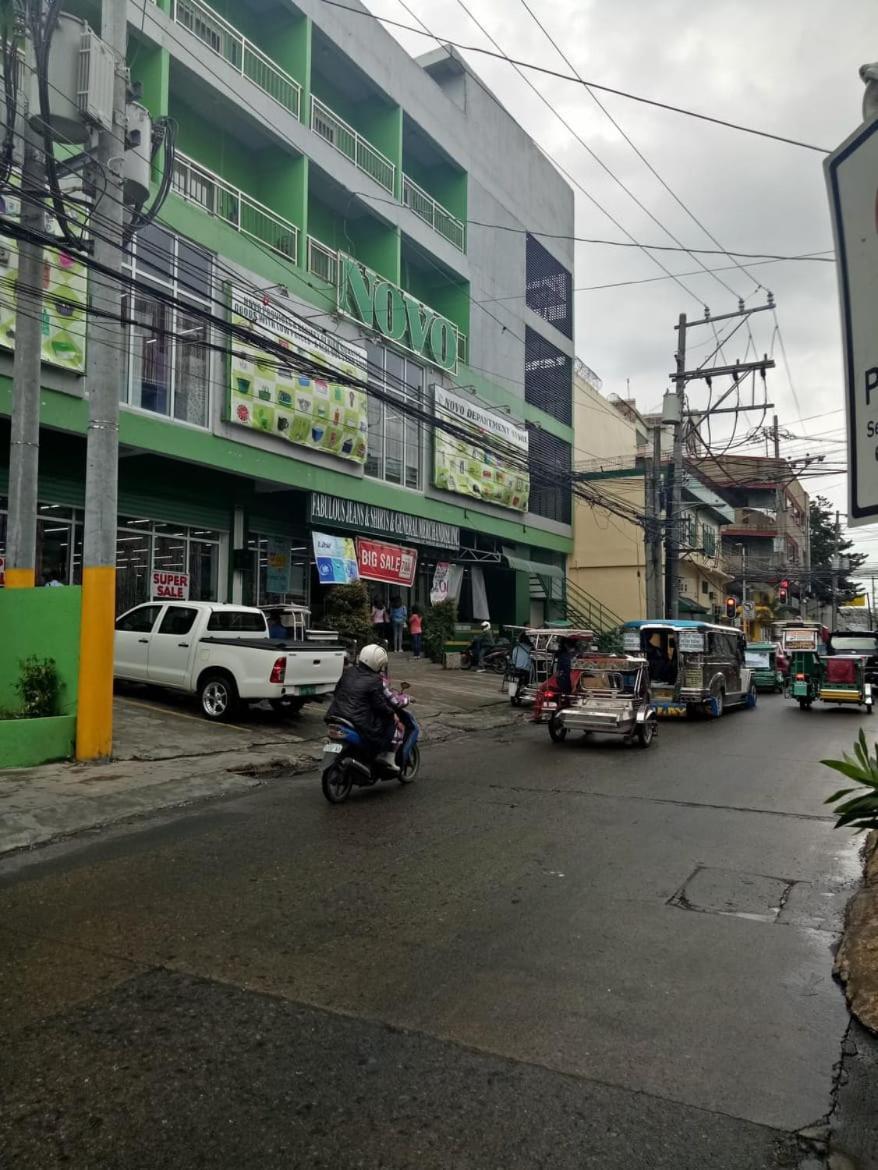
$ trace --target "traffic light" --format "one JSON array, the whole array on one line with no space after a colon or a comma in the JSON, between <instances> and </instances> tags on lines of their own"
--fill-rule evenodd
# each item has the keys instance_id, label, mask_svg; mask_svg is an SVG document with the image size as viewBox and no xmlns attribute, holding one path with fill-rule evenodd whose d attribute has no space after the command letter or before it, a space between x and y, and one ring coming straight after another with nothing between
<instances>
[{"instance_id":1,"label":"traffic light","mask_svg":"<svg viewBox=\"0 0 878 1170\"><path fill-rule=\"evenodd\" d=\"M781 603L785 603L788 598L789 582L786 578L779 582L778 591L778 601Z\"/></svg>"},{"instance_id":2,"label":"traffic light","mask_svg":"<svg viewBox=\"0 0 878 1170\"><path fill-rule=\"evenodd\" d=\"M734 620L737 614L737 609L738 603L736 598L731 596L726 598L725 606L727 619Z\"/></svg>"}]
</instances>

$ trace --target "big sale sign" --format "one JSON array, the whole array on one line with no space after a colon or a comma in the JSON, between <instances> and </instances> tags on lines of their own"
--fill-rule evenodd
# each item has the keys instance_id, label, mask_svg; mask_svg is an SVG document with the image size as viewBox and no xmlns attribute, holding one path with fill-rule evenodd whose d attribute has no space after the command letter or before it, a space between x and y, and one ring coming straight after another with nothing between
<instances>
[{"instance_id":1,"label":"big sale sign","mask_svg":"<svg viewBox=\"0 0 878 1170\"><path fill-rule=\"evenodd\" d=\"M357 537L357 557L360 578L408 587L413 585L417 564L417 551L413 549L384 543Z\"/></svg>"}]
</instances>

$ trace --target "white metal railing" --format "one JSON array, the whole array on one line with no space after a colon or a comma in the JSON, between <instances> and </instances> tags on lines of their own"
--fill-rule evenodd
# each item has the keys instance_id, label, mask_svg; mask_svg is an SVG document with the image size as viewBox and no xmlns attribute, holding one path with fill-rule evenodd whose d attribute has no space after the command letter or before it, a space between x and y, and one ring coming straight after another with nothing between
<instances>
[{"instance_id":1,"label":"white metal railing","mask_svg":"<svg viewBox=\"0 0 878 1170\"><path fill-rule=\"evenodd\" d=\"M467 336L458 329L458 337L457 350L458 360L464 363L467 363L468 356L467 341Z\"/></svg>"},{"instance_id":2,"label":"white metal railing","mask_svg":"<svg viewBox=\"0 0 878 1170\"><path fill-rule=\"evenodd\" d=\"M175 162L173 188L176 194L229 224L241 233L261 242L293 263L297 263L299 229L247 194L228 183L219 176L177 151Z\"/></svg>"},{"instance_id":3,"label":"white metal railing","mask_svg":"<svg viewBox=\"0 0 878 1170\"><path fill-rule=\"evenodd\" d=\"M461 251L465 251L465 225L410 178L403 173L402 202L437 232L448 240Z\"/></svg>"},{"instance_id":4,"label":"white metal railing","mask_svg":"<svg viewBox=\"0 0 878 1170\"><path fill-rule=\"evenodd\" d=\"M301 85L220 15L201 0L173 0L173 20L187 29L215 53L223 58L245 77L249 79L270 97L299 119L301 112Z\"/></svg>"},{"instance_id":5,"label":"white metal railing","mask_svg":"<svg viewBox=\"0 0 878 1170\"><path fill-rule=\"evenodd\" d=\"M307 271L335 286L337 279L337 253L313 237L309 236L307 240Z\"/></svg>"},{"instance_id":6,"label":"white metal railing","mask_svg":"<svg viewBox=\"0 0 878 1170\"><path fill-rule=\"evenodd\" d=\"M323 138L338 151L347 157L361 170L372 177L384 188L393 195L395 187L395 165L389 158L379 151L321 101L312 95L311 102L311 129Z\"/></svg>"}]
</instances>

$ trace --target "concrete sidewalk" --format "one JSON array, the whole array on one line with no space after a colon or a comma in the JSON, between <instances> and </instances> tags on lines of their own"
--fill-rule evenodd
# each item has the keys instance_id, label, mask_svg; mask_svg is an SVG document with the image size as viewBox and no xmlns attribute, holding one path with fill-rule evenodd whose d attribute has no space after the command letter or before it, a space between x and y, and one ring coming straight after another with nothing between
<instances>
[{"instance_id":1,"label":"concrete sidewalk","mask_svg":"<svg viewBox=\"0 0 878 1170\"><path fill-rule=\"evenodd\" d=\"M41 845L59 838L185 804L237 794L260 785L313 770L320 759L325 728L325 705L307 705L298 716L280 717L267 706L250 709L235 724L219 725L206 722L187 699L144 689L127 689L115 699L114 760L101 764L58 763L35 768L0 770L0 854ZM472 730L485 730L521 721L522 713L511 708L496 675L447 672L425 660L412 660L409 655L392 655L391 674L395 684L409 680L425 742L433 745Z\"/></svg>"}]
</instances>

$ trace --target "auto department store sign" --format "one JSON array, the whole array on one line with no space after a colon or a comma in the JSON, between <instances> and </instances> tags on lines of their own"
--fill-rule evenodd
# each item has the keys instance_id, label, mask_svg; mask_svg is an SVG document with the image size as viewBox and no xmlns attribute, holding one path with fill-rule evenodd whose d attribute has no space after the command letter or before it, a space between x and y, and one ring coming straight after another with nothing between
<instances>
[{"instance_id":1,"label":"auto department store sign","mask_svg":"<svg viewBox=\"0 0 878 1170\"><path fill-rule=\"evenodd\" d=\"M337 306L341 314L353 319L441 369L455 374L458 362L458 328L452 322L381 276L344 253L338 253Z\"/></svg>"},{"instance_id":2,"label":"auto department store sign","mask_svg":"<svg viewBox=\"0 0 878 1170\"><path fill-rule=\"evenodd\" d=\"M460 546L460 528L456 526L382 507L315 492L310 496L310 520L314 523L329 523L337 526L362 532L370 532L383 536L406 539L418 544L457 550Z\"/></svg>"}]
</instances>

